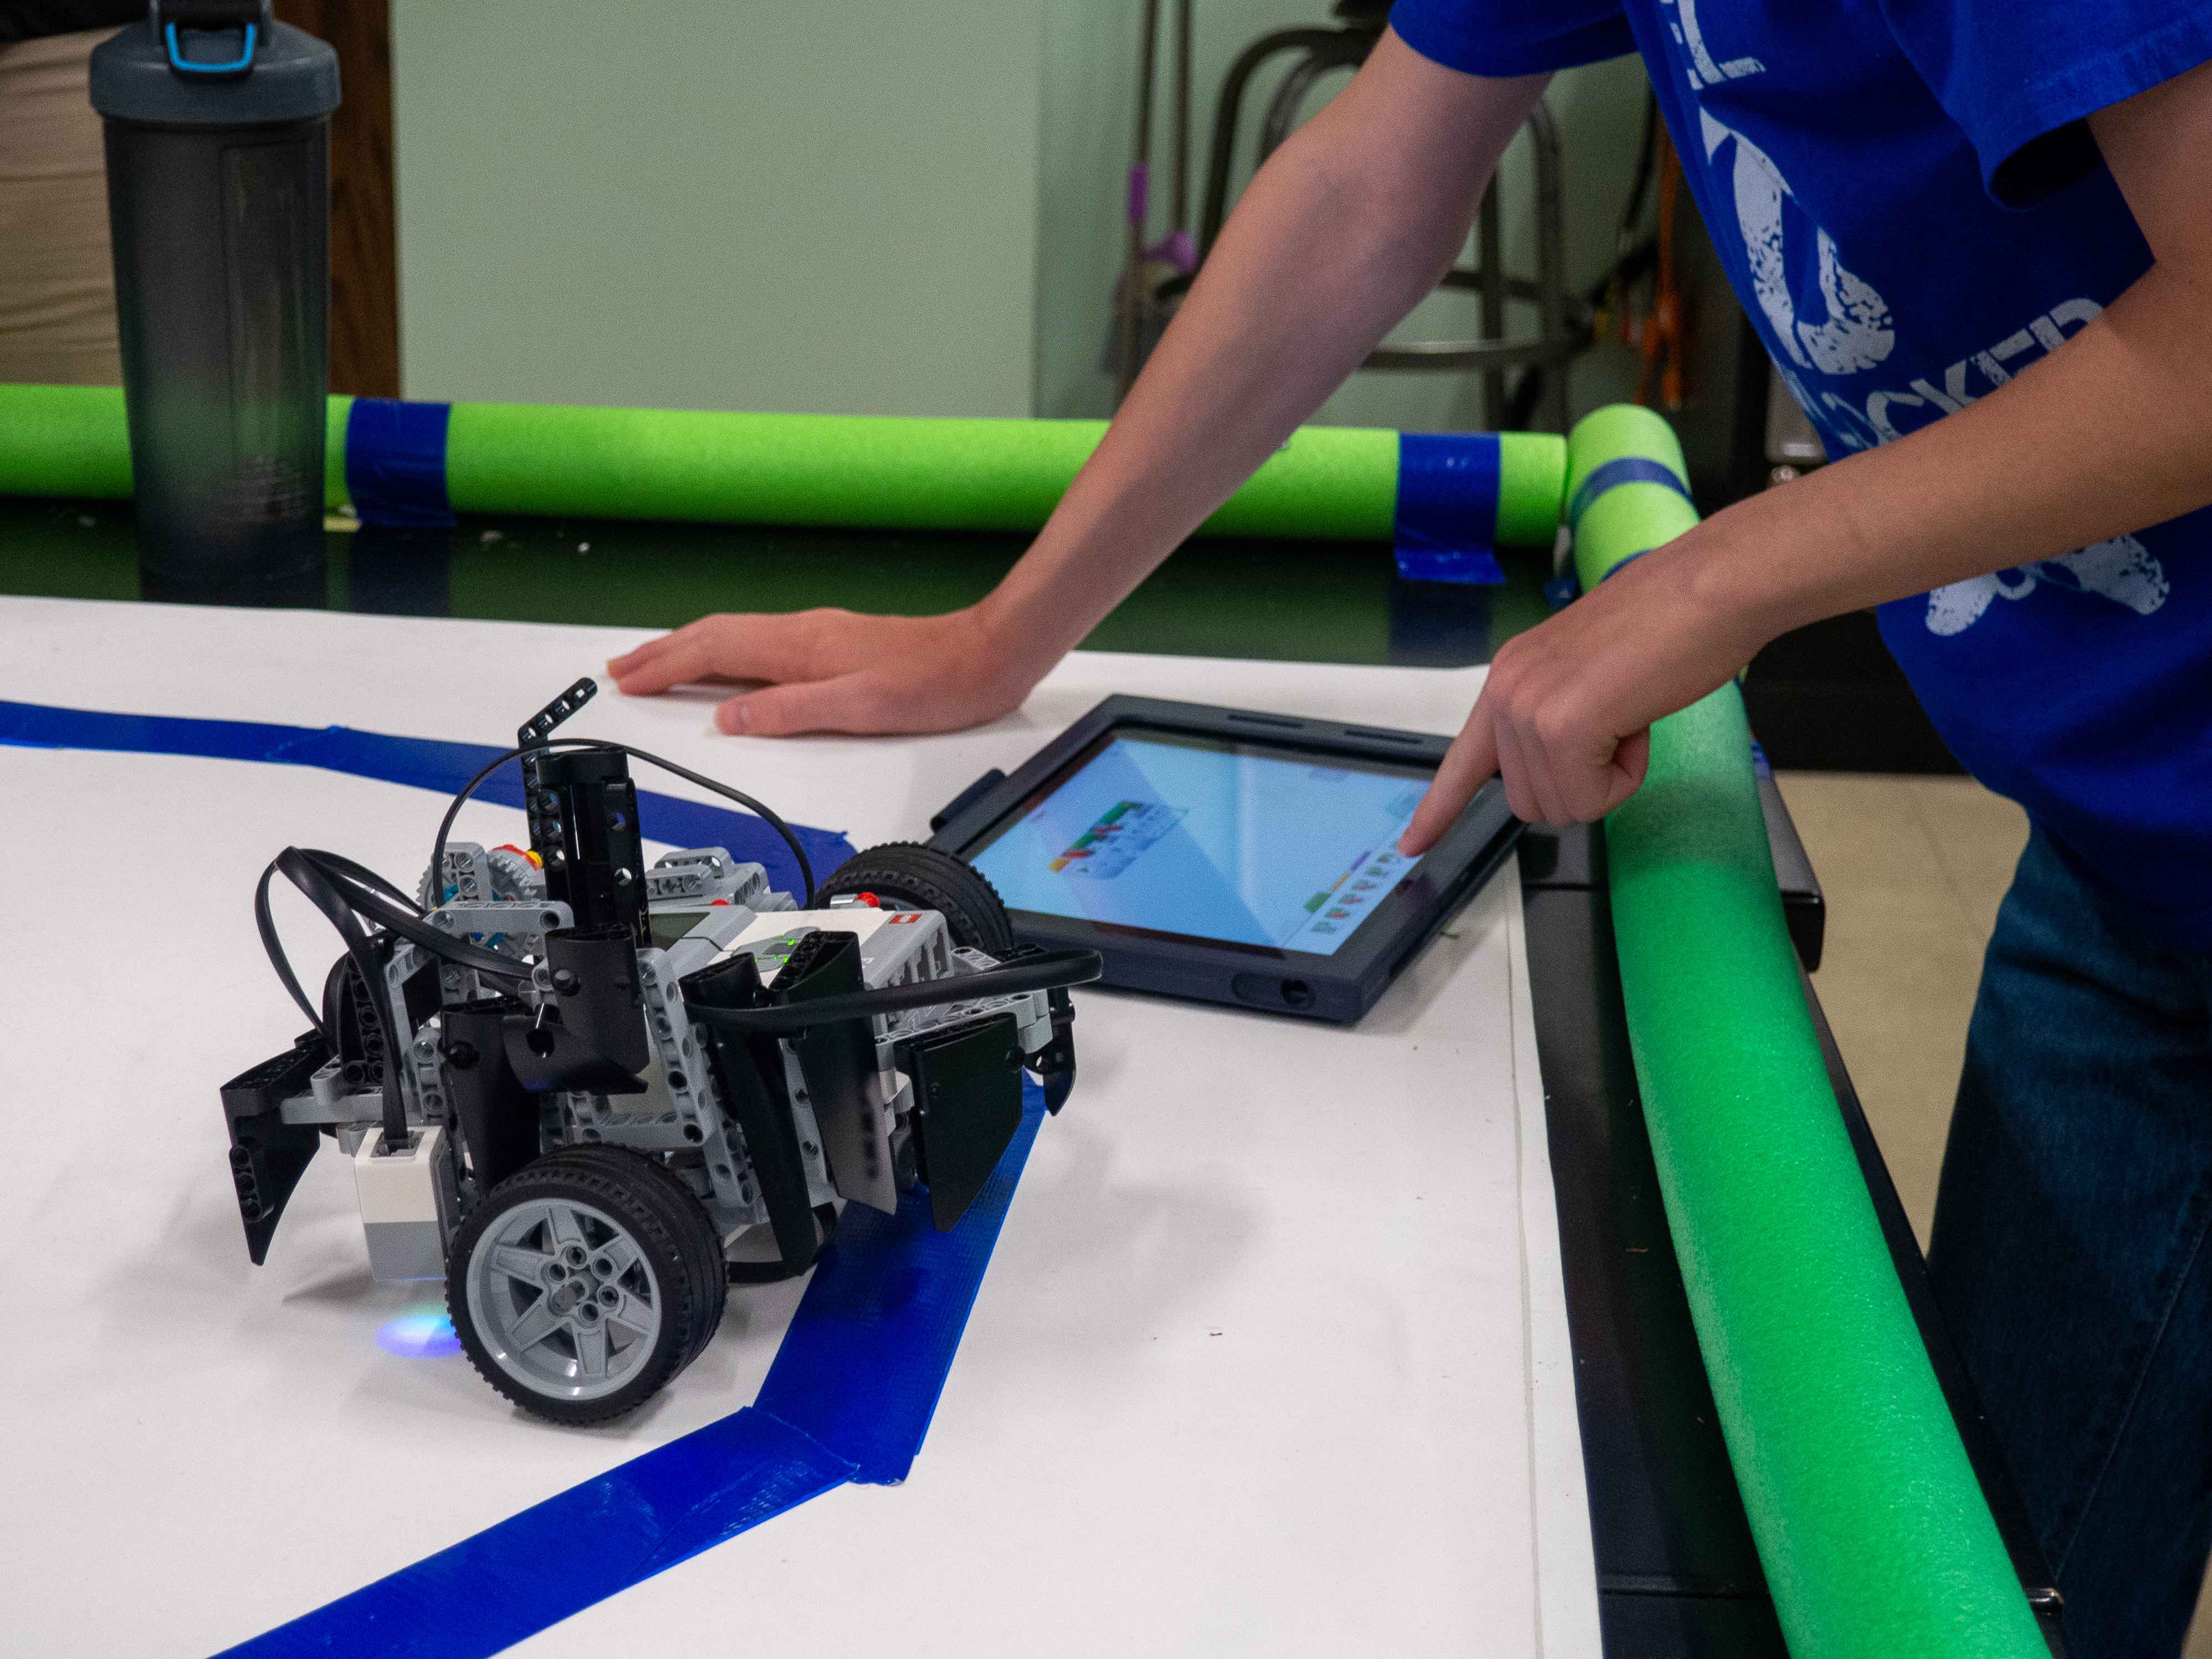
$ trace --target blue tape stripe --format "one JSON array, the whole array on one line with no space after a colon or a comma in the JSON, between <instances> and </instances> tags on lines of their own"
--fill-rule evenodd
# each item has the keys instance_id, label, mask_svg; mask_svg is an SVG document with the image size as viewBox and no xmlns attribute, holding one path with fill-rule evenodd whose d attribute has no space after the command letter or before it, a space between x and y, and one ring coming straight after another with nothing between
<instances>
[{"instance_id":1,"label":"blue tape stripe","mask_svg":"<svg viewBox=\"0 0 2212 1659\"><path fill-rule=\"evenodd\" d=\"M923 1205L904 1200L896 1218L848 1206L836 1240L816 1270L755 1404L227 1652L241 1659L481 1659L844 1482L884 1483L902 1480L920 1445L1044 1111L1041 1090L1026 1083L1023 1123L989 1182L951 1233L937 1234Z\"/></svg>"},{"instance_id":2,"label":"blue tape stripe","mask_svg":"<svg viewBox=\"0 0 2212 1659\"><path fill-rule=\"evenodd\" d=\"M253 1659L483 1659L849 1480L850 1467L767 1413L744 1409L566 1492L381 1580L225 1652Z\"/></svg>"},{"instance_id":3,"label":"blue tape stripe","mask_svg":"<svg viewBox=\"0 0 2212 1659\"><path fill-rule=\"evenodd\" d=\"M0 701L0 742L21 746L170 754L309 766L451 794L501 750L492 746L388 735L337 726L315 728L274 724L92 711ZM641 790L638 793L641 832L649 839L677 847L725 845L738 860L762 863L774 887L794 890L801 877L789 850L768 823L749 813ZM852 845L838 833L795 823L792 827L819 877L854 855ZM519 767L508 767L485 781L476 798L520 810L525 805Z\"/></svg>"},{"instance_id":4,"label":"blue tape stripe","mask_svg":"<svg viewBox=\"0 0 2212 1659\"><path fill-rule=\"evenodd\" d=\"M1629 483L1649 483L1661 485L1690 501L1689 488L1668 465L1644 457L1620 457L1594 468L1577 488L1568 506L1566 520L1571 529L1578 526L1580 518L1592 502L1614 487Z\"/></svg>"},{"instance_id":5,"label":"blue tape stripe","mask_svg":"<svg viewBox=\"0 0 2212 1659\"><path fill-rule=\"evenodd\" d=\"M831 1270L816 1274L755 1402L855 1466L853 1480L870 1485L902 1481L923 1441L1022 1170L1044 1115L1041 1090L1025 1079L1024 1118L995 1171L951 1231L938 1233L921 1192L903 1194L896 1216L848 1204L842 1214ZM868 1378L873 1386L855 1389L855 1378Z\"/></svg>"},{"instance_id":6,"label":"blue tape stripe","mask_svg":"<svg viewBox=\"0 0 2212 1659\"><path fill-rule=\"evenodd\" d=\"M1496 584L1505 580L1493 553L1500 483L1500 446L1494 433L1401 433L1394 537L1399 574L1408 580Z\"/></svg>"},{"instance_id":7,"label":"blue tape stripe","mask_svg":"<svg viewBox=\"0 0 2212 1659\"><path fill-rule=\"evenodd\" d=\"M446 471L450 404L356 397L348 417L345 466L349 494L360 520L368 525L406 528L447 528L458 522L449 503Z\"/></svg>"}]
</instances>

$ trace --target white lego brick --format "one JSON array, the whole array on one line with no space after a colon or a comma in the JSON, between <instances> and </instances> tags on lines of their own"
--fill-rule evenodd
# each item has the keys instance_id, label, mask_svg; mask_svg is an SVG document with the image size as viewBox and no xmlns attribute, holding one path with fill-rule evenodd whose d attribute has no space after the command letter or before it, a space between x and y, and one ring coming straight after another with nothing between
<instances>
[{"instance_id":1,"label":"white lego brick","mask_svg":"<svg viewBox=\"0 0 2212 1659\"><path fill-rule=\"evenodd\" d=\"M355 1179L363 1224L441 1221L438 1164L443 1149L444 1126L432 1125L419 1129L411 1149L383 1156L384 1132L380 1127L363 1139L354 1159Z\"/></svg>"},{"instance_id":2,"label":"white lego brick","mask_svg":"<svg viewBox=\"0 0 2212 1659\"><path fill-rule=\"evenodd\" d=\"M380 1157L385 1136L380 1126L364 1136L354 1158L356 1188L372 1273L381 1283L433 1280L444 1277L445 1253L450 1232L442 1176L445 1130L434 1124L419 1130L410 1150Z\"/></svg>"}]
</instances>

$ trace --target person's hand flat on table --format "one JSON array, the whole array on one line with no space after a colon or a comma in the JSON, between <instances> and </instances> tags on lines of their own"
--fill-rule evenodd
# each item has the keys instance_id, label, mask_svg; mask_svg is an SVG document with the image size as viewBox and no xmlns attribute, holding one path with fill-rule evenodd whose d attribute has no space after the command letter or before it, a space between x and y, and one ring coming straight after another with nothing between
<instances>
[{"instance_id":1,"label":"person's hand flat on table","mask_svg":"<svg viewBox=\"0 0 2212 1659\"><path fill-rule=\"evenodd\" d=\"M981 723L1017 708L1037 678L996 638L975 609L927 617L885 617L824 609L785 615L713 615L646 643L606 665L620 691L631 696L653 695L688 684L750 684L715 708L716 726L727 733L778 737L818 731L872 733L942 732Z\"/></svg>"}]
</instances>

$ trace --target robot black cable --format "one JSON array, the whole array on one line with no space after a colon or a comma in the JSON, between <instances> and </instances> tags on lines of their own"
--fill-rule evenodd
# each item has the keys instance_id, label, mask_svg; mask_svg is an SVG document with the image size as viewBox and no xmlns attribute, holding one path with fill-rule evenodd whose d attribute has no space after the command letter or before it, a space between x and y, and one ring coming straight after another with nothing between
<instances>
[{"instance_id":1,"label":"robot black cable","mask_svg":"<svg viewBox=\"0 0 2212 1659\"><path fill-rule=\"evenodd\" d=\"M610 739L555 738L544 744L506 750L479 769L455 795L441 821L434 842L431 866L434 881L441 880L447 841L460 809L489 776L501 767L540 748L585 749L617 752L657 767L738 804L770 825L793 855L804 884L801 908L812 908L815 883L811 864L796 835L778 814L749 794L645 750Z\"/></svg>"}]
</instances>

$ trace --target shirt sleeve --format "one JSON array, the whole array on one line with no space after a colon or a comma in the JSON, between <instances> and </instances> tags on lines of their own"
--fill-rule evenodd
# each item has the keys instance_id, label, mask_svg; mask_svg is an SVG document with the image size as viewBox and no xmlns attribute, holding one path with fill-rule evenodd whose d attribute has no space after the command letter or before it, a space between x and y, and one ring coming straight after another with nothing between
<instances>
[{"instance_id":1,"label":"shirt sleeve","mask_svg":"<svg viewBox=\"0 0 2212 1659\"><path fill-rule=\"evenodd\" d=\"M1547 72L1632 52L1637 48L1619 0L1397 0L1390 16L1391 28L1416 52L1444 66L1477 76L1500 78Z\"/></svg>"},{"instance_id":2,"label":"shirt sleeve","mask_svg":"<svg viewBox=\"0 0 2212 1659\"><path fill-rule=\"evenodd\" d=\"M2100 160L2084 118L2212 59L2212 0L1881 0L1893 33L1902 50L1974 147L1990 195L2005 206L2025 206L2085 175Z\"/></svg>"}]
</instances>

